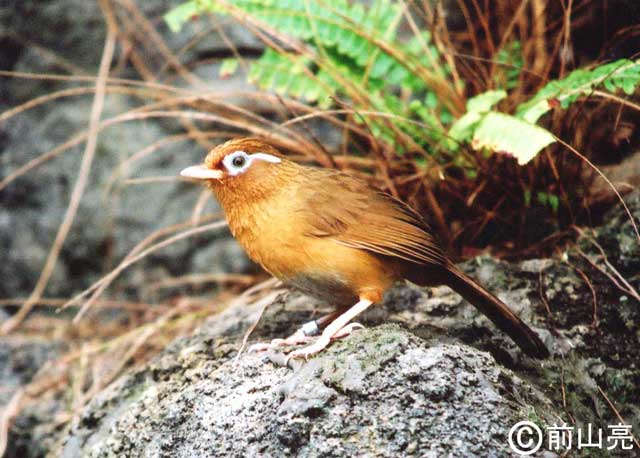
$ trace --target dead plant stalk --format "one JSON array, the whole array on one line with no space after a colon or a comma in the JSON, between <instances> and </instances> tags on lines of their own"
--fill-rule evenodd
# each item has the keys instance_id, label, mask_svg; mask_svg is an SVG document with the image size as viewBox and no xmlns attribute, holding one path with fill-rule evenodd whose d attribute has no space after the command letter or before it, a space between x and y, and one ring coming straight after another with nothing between
<instances>
[{"instance_id":1,"label":"dead plant stalk","mask_svg":"<svg viewBox=\"0 0 640 458\"><path fill-rule=\"evenodd\" d=\"M107 25L107 33L96 82L96 90L90 116L87 141L76 183L74 187L68 207L44 266L33 292L17 313L0 326L0 334L7 334L16 328L24 320L44 291L47 285L72 224L88 181L89 174L94 157L97 143L98 129L97 129L104 104L106 80L114 53L117 34L114 14L108 0L99 0Z\"/></svg>"}]
</instances>

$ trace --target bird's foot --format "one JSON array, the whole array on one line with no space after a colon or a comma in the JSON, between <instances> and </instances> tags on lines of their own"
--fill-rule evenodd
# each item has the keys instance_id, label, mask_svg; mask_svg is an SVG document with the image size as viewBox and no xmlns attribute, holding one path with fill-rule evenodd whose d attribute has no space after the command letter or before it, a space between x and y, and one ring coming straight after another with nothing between
<instances>
[{"instance_id":1,"label":"bird's foot","mask_svg":"<svg viewBox=\"0 0 640 458\"><path fill-rule=\"evenodd\" d=\"M302 329L300 329L290 336L284 339L279 338L275 339L268 343L257 343L248 348L248 352L261 352L278 348L298 345L299 344L308 343L312 338L306 335Z\"/></svg>"},{"instance_id":2,"label":"bird's foot","mask_svg":"<svg viewBox=\"0 0 640 458\"><path fill-rule=\"evenodd\" d=\"M359 329L364 329L364 327L361 323L355 322L347 325L342 328L332 336L331 337L331 341L336 340L347 336L351 334L354 330Z\"/></svg>"},{"instance_id":3,"label":"bird's foot","mask_svg":"<svg viewBox=\"0 0 640 458\"><path fill-rule=\"evenodd\" d=\"M288 354L285 360L285 366L292 359L304 358L306 361L310 357L320 352L328 346L331 341L348 336L356 329L365 328L361 323L350 323L331 335L324 333L312 344L306 347L296 350L295 350Z\"/></svg>"}]
</instances>

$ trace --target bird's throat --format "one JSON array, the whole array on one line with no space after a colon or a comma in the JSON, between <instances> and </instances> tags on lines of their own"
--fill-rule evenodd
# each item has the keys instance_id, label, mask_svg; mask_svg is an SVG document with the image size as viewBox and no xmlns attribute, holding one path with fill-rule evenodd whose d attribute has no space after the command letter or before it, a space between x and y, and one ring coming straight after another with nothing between
<instances>
[{"instance_id":1,"label":"bird's throat","mask_svg":"<svg viewBox=\"0 0 640 458\"><path fill-rule=\"evenodd\" d=\"M264 258L266 253L272 252L282 236L282 214L291 214L292 196L296 195L296 188L300 185L295 168L288 168L276 175L248 173L244 176L234 177L218 182L210 182L209 185L223 209L231 232L252 259L261 264L269 270ZM284 221L287 227L290 221Z\"/></svg>"}]
</instances>

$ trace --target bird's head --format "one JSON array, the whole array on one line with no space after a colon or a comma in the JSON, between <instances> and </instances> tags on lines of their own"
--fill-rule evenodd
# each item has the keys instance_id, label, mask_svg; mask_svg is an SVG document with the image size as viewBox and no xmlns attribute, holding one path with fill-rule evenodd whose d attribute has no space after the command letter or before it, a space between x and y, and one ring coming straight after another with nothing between
<instances>
[{"instance_id":1,"label":"bird's head","mask_svg":"<svg viewBox=\"0 0 640 458\"><path fill-rule=\"evenodd\" d=\"M274 147L260 140L252 138L230 140L215 147L207 155L203 164L188 167L181 171L181 176L188 178L205 182L215 193L221 201L228 200L231 196L236 197L240 196L258 198L269 194L277 188L282 186L287 178L295 168L295 164L285 159L281 153Z\"/></svg>"}]
</instances>

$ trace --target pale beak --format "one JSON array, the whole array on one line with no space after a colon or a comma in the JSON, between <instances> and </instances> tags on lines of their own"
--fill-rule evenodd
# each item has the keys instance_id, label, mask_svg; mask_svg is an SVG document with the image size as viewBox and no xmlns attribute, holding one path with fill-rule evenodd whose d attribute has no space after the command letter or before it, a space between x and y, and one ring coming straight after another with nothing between
<instances>
[{"instance_id":1,"label":"pale beak","mask_svg":"<svg viewBox=\"0 0 640 458\"><path fill-rule=\"evenodd\" d=\"M184 169L179 173L183 177L199 180L209 180L213 179L220 180L223 176L223 171L208 168L202 165L197 165L195 166L191 166Z\"/></svg>"}]
</instances>

